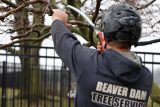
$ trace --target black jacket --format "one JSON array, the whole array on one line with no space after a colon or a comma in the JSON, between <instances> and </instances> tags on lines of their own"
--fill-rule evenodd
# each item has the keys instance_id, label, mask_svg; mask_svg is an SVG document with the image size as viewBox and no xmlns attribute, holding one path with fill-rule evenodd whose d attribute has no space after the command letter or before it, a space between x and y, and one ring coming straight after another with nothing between
<instances>
[{"instance_id":1,"label":"black jacket","mask_svg":"<svg viewBox=\"0 0 160 107\"><path fill-rule=\"evenodd\" d=\"M76 38L65 26L62 21L56 19L51 26L55 49L58 55L75 75L77 80L77 92L75 100L75 107L146 107L149 96L151 91L152 83L152 75L150 71L145 67L134 62L128 59L115 51L111 49L106 50L102 55L95 49L91 49L80 44L80 43Z\"/></svg>"}]
</instances>

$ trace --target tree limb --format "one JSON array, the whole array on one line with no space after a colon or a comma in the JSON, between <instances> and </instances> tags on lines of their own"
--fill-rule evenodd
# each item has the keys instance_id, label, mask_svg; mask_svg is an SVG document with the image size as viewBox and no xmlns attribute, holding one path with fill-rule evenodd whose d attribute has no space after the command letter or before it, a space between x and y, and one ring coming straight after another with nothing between
<instances>
[{"instance_id":1,"label":"tree limb","mask_svg":"<svg viewBox=\"0 0 160 107\"><path fill-rule=\"evenodd\" d=\"M27 6L31 4L42 2L44 3L44 1L38 0L35 0L31 1L27 1L22 4L14 9L13 9L5 14L1 16L0 15L0 20L3 21L4 21L5 18L10 15L13 14L13 13L18 11Z\"/></svg>"},{"instance_id":2,"label":"tree limb","mask_svg":"<svg viewBox=\"0 0 160 107\"><path fill-rule=\"evenodd\" d=\"M8 0L1 0L2 2L14 8L17 8L17 5L14 3Z\"/></svg>"},{"instance_id":3,"label":"tree limb","mask_svg":"<svg viewBox=\"0 0 160 107\"><path fill-rule=\"evenodd\" d=\"M0 12L5 12L10 11L10 8L9 7L1 6L0 7Z\"/></svg>"},{"instance_id":4,"label":"tree limb","mask_svg":"<svg viewBox=\"0 0 160 107\"><path fill-rule=\"evenodd\" d=\"M100 7L102 0L97 0L97 2L95 12L92 19L92 22L95 23L97 16L98 16Z\"/></svg>"},{"instance_id":5,"label":"tree limb","mask_svg":"<svg viewBox=\"0 0 160 107\"><path fill-rule=\"evenodd\" d=\"M137 8L137 10L140 10L146 8L155 2L157 0L153 0L151 1L147 4L140 6L142 7Z\"/></svg>"},{"instance_id":6,"label":"tree limb","mask_svg":"<svg viewBox=\"0 0 160 107\"><path fill-rule=\"evenodd\" d=\"M97 1L96 6L95 12L92 19L92 22L95 23L97 16L98 16L100 7L102 0L95 0ZM93 37L94 30L91 26L90 28L89 35L91 45L95 46L93 45L95 45Z\"/></svg>"},{"instance_id":7,"label":"tree limb","mask_svg":"<svg viewBox=\"0 0 160 107\"><path fill-rule=\"evenodd\" d=\"M154 23L151 27L153 29L156 25L156 24L160 23L160 20L158 20L158 21Z\"/></svg>"},{"instance_id":8,"label":"tree limb","mask_svg":"<svg viewBox=\"0 0 160 107\"><path fill-rule=\"evenodd\" d=\"M52 34L50 32L40 37L36 38L24 38L17 40L14 41L7 44L2 44L0 45L0 49L2 49L13 45L13 44L22 42L27 41L36 41L34 42L40 41L50 36Z\"/></svg>"},{"instance_id":9,"label":"tree limb","mask_svg":"<svg viewBox=\"0 0 160 107\"><path fill-rule=\"evenodd\" d=\"M24 38L28 36L29 36L29 34L34 32L38 34L37 37L39 37L41 33L40 31L35 30L35 28L40 26L44 26L46 25L38 24L35 23L32 27L27 27L23 28L25 27L19 27L21 28L14 29L14 31L18 31L26 29L31 29L29 30L23 34L21 35L15 36L11 36L11 40L17 39L20 38ZM47 26L47 30L48 29L51 28ZM46 30L46 27L44 27L45 28ZM14 32L13 31L13 33L14 33Z\"/></svg>"},{"instance_id":10,"label":"tree limb","mask_svg":"<svg viewBox=\"0 0 160 107\"><path fill-rule=\"evenodd\" d=\"M82 26L89 27L89 24L88 24L84 22L75 20L70 20L72 21L67 22L73 25L77 25Z\"/></svg>"},{"instance_id":11,"label":"tree limb","mask_svg":"<svg viewBox=\"0 0 160 107\"><path fill-rule=\"evenodd\" d=\"M15 36L11 36L11 40L24 38L27 36L29 36L30 33L36 32L38 34L37 38L38 37L40 36L40 32L36 30L34 30L33 28L23 34L21 35Z\"/></svg>"},{"instance_id":12,"label":"tree limb","mask_svg":"<svg viewBox=\"0 0 160 107\"><path fill-rule=\"evenodd\" d=\"M83 0L85 1L81 2L81 5L84 6L84 5L87 1L88 0Z\"/></svg>"}]
</instances>

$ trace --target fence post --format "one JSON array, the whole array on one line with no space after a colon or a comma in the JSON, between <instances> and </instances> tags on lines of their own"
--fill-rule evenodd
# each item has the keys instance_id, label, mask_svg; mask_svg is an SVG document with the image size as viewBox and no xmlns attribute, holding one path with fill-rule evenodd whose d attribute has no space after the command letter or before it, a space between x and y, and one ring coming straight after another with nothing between
<instances>
[{"instance_id":1,"label":"fence post","mask_svg":"<svg viewBox=\"0 0 160 107\"><path fill-rule=\"evenodd\" d=\"M2 75L2 100L1 107L6 107L6 81L7 67L7 63L5 62L3 62L3 66Z\"/></svg>"}]
</instances>

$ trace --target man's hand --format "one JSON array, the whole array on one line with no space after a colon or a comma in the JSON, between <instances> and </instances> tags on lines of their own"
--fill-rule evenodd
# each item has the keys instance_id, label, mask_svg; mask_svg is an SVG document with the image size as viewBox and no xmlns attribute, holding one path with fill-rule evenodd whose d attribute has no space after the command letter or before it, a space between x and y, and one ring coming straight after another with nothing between
<instances>
[{"instance_id":1,"label":"man's hand","mask_svg":"<svg viewBox=\"0 0 160 107\"><path fill-rule=\"evenodd\" d=\"M66 22L68 22L68 15L65 11L58 9L53 9L53 13L52 18L53 21L58 20L60 20L64 22L64 24L68 27L72 26Z\"/></svg>"}]
</instances>

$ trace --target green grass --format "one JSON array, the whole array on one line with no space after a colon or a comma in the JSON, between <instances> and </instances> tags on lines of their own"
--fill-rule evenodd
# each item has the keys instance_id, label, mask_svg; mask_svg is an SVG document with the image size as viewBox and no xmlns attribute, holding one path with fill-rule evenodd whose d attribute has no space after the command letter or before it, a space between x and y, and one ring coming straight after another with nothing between
<instances>
[{"instance_id":1,"label":"green grass","mask_svg":"<svg viewBox=\"0 0 160 107\"><path fill-rule=\"evenodd\" d=\"M51 95L46 96L49 98L47 99L40 99L39 97L39 99L35 101L31 101L26 99L15 98L19 95L20 91L21 90L15 89L16 90L10 89L8 88L6 91L6 95L7 93L6 97L7 101L6 99L6 107L54 107L52 106L56 107L60 107L60 98L59 96L55 96L53 101L52 97L53 98ZM61 102L62 107L68 107L69 103L68 105L68 99L67 97L63 97ZM0 107L1 107L1 102L2 104L1 100L2 96L1 98L2 94L2 89L0 86ZM70 101L71 107L74 107L74 102L72 98ZM14 99L13 97L14 95Z\"/></svg>"},{"instance_id":2,"label":"green grass","mask_svg":"<svg viewBox=\"0 0 160 107\"><path fill-rule=\"evenodd\" d=\"M153 105L153 107L160 107L160 105L154 102L153 103L151 99L149 99L147 107L152 107L152 103Z\"/></svg>"},{"instance_id":3,"label":"green grass","mask_svg":"<svg viewBox=\"0 0 160 107\"><path fill-rule=\"evenodd\" d=\"M29 107L27 106L32 107L53 107L54 104L54 107L60 107L60 97L56 96L54 97L54 101L52 100L47 100L39 99L36 101L32 102L28 100L24 99L19 99L17 98L13 99L13 94L16 97L20 92L20 90L16 89L15 90L11 89L8 88L6 92L7 94L7 99L6 104L7 106L5 107ZM67 97L63 97L62 100L62 107L68 107L69 103L68 105L68 99ZM1 107L1 102L2 104L1 99L2 93L2 89L0 86L0 107ZM151 107L152 104L151 100L149 98L149 102L147 107ZM160 105L156 104L158 103L153 103L153 107L160 107ZM74 107L74 102L72 98L71 101L71 107ZM47 97L51 99L52 97L52 95L50 95Z\"/></svg>"},{"instance_id":4,"label":"green grass","mask_svg":"<svg viewBox=\"0 0 160 107\"><path fill-rule=\"evenodd\" d=\"M38 100L37 102L32 102L32 103L27 100L16 100L12 101L14 100L10 101L12 100L7 100L6 104L7 106L5 107L13 107L14 104L14 107L53 107L54 104L54 107L60 107L60 102L47 101L45 100L46 101L42 100ZM68 102L63 102L62 105L62 107L68 107ZM71 103L71 107L74 107L73 102Z\"/></svg>"},{"instance_id":5,"label":"green grass","mask_svg":"<svg viewBox=\"0 0 160 107\"><path fill-rule=\"evenodd\" d=\"M13 103L14 105L14 107L53 107L54 104L54 107L60 107L60 102L55 101L57 102L43 100L39 100L35 102L30 102L27 100L14 100L14 103L13 100L7 100L7 104L6 102L7 107L13 107ZM62 107L68 107L68 102L63 102L62 105ZM73 102L71 103L71 107L74 107Z\"/></svg>"}]
</instances>

